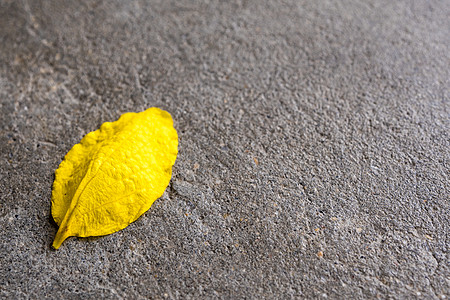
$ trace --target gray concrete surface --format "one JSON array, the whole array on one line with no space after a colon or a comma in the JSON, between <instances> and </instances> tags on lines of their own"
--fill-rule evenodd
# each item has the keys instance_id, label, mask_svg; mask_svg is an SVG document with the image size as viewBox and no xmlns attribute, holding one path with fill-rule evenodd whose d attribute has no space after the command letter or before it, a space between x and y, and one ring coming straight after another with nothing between
<instances>
[{"instance_id":1,"label":"gray concrete surface","mask_svg":"<svg viewBox=\"0 0 450 300\"><path fill-rule=\"evenodd\" d=\"M0 0L0 298L109 299L205 299L212 298L235 299L345 298L450 299L449 251L450 87L450 1L292 1L26 1ZM180 138L180 150L169 189L144 216L123 231L101 238L69 238L57 252L50 247L58 227L50 219L50 198L54 171L68 150L88 132L97 129L102 122L115 120L126 111L141 111L155 105L172 113Z\"/></svg>"}]
</instances>

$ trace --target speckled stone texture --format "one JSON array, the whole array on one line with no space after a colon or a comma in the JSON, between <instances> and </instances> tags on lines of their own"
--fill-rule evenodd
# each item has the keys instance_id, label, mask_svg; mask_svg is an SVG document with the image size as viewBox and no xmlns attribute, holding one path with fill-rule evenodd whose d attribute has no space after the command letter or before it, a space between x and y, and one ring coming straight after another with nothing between
<instances>
[{"instance_id":1,"label":"speckled stone texture","mask_svg":"<svg viewBox=\"0 0 450 300\"><path fill-rule=\"evenodd\" d=\"M450 174L450 1L408 1L293 1L74 1L0 0L0 298L63 299L165 299L236 299L345 298L450 299L449 217ZM103 122L116 120L125 111L141 111L154 105L172 113L180 139L179 154L167 192L141 218L121 232L98 238L69 238L57 252L50 247L57 229L50 216L50 198L54 172L69 149L87 133L98 128Z\"/></svg>"}]
</instances>

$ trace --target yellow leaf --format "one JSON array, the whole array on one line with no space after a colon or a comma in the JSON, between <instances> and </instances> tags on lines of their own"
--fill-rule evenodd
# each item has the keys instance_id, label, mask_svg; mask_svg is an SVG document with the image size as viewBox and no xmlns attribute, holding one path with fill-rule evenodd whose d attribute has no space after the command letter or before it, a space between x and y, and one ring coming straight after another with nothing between
<instances>
[{"instance_id":1,"label":"yellow leaf","mask_svg":"<svg viewBox=\"0 0 450 300\"><path fill-rule=\"evenodd\" d=\"M52 192L52 215L59 228L53 243L53 248L58 249L64 240L71 236L85 237L106 235L121 230L134 221L150 208L153 202L161 196L168 185L172 174L172 167L175 162L178 150L178 137L170 114L157 108L150 108L143 112L137 113L125 113L116 122L107 122L101 125L100 129L89 133L68 152L55 173L55 179Z\"/></svg>"}]
</instances>

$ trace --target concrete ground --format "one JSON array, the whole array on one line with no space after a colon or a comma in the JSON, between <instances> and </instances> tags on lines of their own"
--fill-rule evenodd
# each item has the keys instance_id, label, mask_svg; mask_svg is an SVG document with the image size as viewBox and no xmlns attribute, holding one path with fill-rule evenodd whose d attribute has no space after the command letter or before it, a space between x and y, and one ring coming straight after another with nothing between
<instances>
[{"instance_id":1,"label":"concrete ground","mask_svg":"<svg viewBox=\"0 0 450 300\"><path fill-rule=\"evenodd\" d=\"M210 299L294 299L345 298L450 299L449 229L450 167L450 1L361 1L357 0L277 1L74 1L0 0L0 299L99 299ZM70 148L89 132L129 111L141 111L154 105L172 113L180 140L179 154L168 190L139 220L118 233L98 238L69 238L57 252L50 247L57 229L50 216L51 188L56 168Z\"/></svg>"}]
</instances>

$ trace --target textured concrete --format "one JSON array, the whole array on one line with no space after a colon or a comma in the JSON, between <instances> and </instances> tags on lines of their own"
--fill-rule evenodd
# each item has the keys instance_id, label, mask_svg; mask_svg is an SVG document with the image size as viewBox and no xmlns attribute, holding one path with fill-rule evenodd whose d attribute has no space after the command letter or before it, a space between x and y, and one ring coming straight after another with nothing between
<instances>
[{"instance_id":1,"label":"textured concrete","mask_svg":"<svg viewBox=\"0 0 450 300\"><path fill-rule=\"evenodd\" d=\"M223 298L227 299L246 298L360 298L449 299L450 286L449 247L450 147L450 1L324 1L82 1L0 1L0 298L70 299L127 298ZM169 189L144 216L121 232L101 238L69 238L57 252L49 248L57 230L50 216L51 187L55 170L67 151L87 133L98 128L102 122L115 120L126 111L141 111L155 105L172 113L180 138L180 150Z\"/></svg>"}]
</instances>

